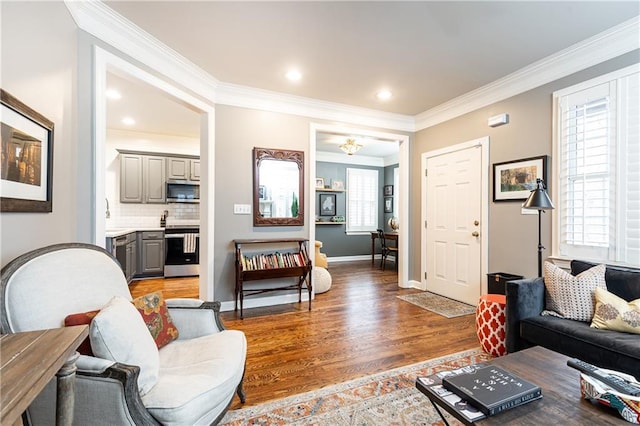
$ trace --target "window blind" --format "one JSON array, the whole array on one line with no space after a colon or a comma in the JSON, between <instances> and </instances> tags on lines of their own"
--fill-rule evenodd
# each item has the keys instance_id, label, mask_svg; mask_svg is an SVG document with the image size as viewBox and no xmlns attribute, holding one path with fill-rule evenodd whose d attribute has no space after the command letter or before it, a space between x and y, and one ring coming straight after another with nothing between
<instances>
[{"instance_id":1,"label":"window blind","mask_svg":"<svg viewBox=\"0 0 640 426\"><path fill-rule=\"evenodd\" d=\"M558 193L559 235L559 255L570 258L590 259L605 262L640 264L640 144L639 134L640 114L638 105L640 101L640 73L636 72L609 79L599 79L598 84L582 85L579 90L566 89L558 99L559 159L557 182Z\"/></svg>"},{"instance_id":2,"label":"window blind","mask_svg":"<svg viewBox=\"0 0 640 426\"><path fill-rule=\"evenodd\" d=\"M379 195L378 178L378 170L365 169L347 168L347 217L346 232L368 232L375 231L378 227L378 199Z\"/></svg>"}]
</instances>

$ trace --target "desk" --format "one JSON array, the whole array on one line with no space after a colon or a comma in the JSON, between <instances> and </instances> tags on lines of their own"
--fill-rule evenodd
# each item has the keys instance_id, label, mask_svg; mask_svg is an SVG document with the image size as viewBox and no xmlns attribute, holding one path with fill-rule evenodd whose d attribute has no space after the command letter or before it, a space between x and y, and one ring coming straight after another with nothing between
<instances>
[{"instance_id":1,"label":"desk","mask_svg":"<svg viewBox=\"0 0 640 426\"><path fill-rule=\"evenodd\" d=\"M0 335L0 375L2 379L0 394L0 424L14 425L31 403L54 376L58 376L57 385L56 425L71 425L73 420L74 398L75 362L78 356L75 351L77 347L88 335L87 325Z\"/></svg>"},{"instance_id":2,"label":"desk","mask_svg":"<svg viewBox=\"0 0 640 426\"><path fill-rule=\"evenodd\" d=\"M375 241L378 237L378 232L371 232L371 264L374 265L375 249ZM384 233L385 239L396 241L395 242L397 247L398 237L399 236L398 232L386 232Z\"/></svg>"}]
</instances>

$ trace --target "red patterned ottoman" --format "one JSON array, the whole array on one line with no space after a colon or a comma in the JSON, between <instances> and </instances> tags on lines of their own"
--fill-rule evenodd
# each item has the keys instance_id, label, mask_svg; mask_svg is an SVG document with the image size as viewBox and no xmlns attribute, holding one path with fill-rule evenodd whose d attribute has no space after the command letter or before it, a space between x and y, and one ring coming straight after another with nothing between
<instances>
[{"instance_id":1,"label":"red patterned ottoman","mask_svg":"<svg viewBox=\"0 0 640 426\"><path fill-rule=\"evenodd\" d=\"M476 312L476 329L478 338L484 351L494 356L501 356L506 354L505 339L505 313L506 299L505 295L493 294L488 294L480 297Z\"/></svg>"}]
</instances>

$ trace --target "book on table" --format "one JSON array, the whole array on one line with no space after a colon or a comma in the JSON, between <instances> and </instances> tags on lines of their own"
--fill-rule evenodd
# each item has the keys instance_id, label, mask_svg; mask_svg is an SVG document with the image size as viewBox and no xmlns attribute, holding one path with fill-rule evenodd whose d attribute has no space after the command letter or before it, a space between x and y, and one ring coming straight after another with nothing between
<instances>
[{"instance_id":1,"label":"book on table","mask_svg":"<svg viewBox=\"0 0 640 426\"><path fill-rule=\"evenodd\" d=\"M485 365L483 364L477 364L460 368L453 370L443 371L424 377L418 377L417 379L431 395L429 399L437 401L440 406L447 406L454 410L470 423L486 418L485 414L454 393L444 388L442 382L444 377L470 372Z\"/></svg>"},{"instance_id":2,"label":"book on table","mask_svg":"<svg viewBox=\"0 0 640 426\"><path fill-rule=\"evenodd\" d=\"M488 416L493 415L543 397L540 387L516 375L496 366L486 366L473 371L453 376L444 377L442 381L445 388L466 400Z\"/></svg>"}]
</instances>

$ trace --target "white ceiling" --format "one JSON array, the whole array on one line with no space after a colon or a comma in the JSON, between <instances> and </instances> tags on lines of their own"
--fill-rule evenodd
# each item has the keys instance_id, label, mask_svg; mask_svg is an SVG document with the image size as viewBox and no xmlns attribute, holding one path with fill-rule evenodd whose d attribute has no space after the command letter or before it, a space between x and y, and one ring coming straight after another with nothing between
<instances>
[{"instance_id":1,"label":"white ceiling","mask_svg":"<svg viewBox=\"0 0 640 426\"><path fill-rule=\"evenodd\" d=\"M501 1L447 2L367 2L324 2L116 1L107 1L108 6L222 82L401 114L415 115L489 83L640 14L640 3L636 1L505 2ZM170 111L176 105L159 96L148 100L143 91L136 91L135 102L123 92L124 98L109 107L109 126L119 126L112 121L126 112L115 108L140 108L156 122L154 132L173 134L197 135L197 115L181 105L178 114ZM295 84L285 79L284 74L293 65L303 73L302 80ZM392 99L385 102L377 100L374 94L384 87L393 93ZM196 124L195 131L187 126L194 120ZM180 116L186 120L181 131Z\"/></svg>"}]
</instances>

